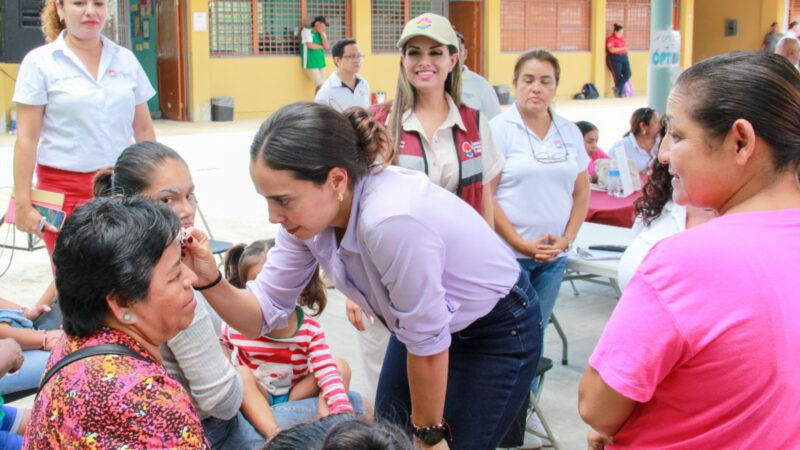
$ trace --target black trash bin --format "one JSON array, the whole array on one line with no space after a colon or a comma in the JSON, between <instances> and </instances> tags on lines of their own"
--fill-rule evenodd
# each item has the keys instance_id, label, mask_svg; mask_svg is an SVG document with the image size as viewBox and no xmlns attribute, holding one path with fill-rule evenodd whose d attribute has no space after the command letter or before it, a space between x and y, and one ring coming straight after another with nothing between
<instances>
[{"instance_id":1,"label":"black trash bin","mask_svg":"<svg viewBox=\"0 0 800 450\"><path fill-rule=\"evenodd\" d=\"M234 97L212 97L211 102L211 119L216 122L221 121L233 121L234 103Z\"/></svg>"}]
</instances>

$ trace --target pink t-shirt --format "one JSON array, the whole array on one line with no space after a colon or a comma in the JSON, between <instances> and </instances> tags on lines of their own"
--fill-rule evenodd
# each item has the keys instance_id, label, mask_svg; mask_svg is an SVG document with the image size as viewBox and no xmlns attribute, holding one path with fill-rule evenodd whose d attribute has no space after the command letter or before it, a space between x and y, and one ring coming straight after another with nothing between
<instances>
[{"instance_id":1,"label":"pink t-shirt","mask_svg":"<svg viewBox=\"0 0 800 450\"><path fill-rule=\"evenodd\" d=\"M800 447L800 285L796 282L800 269L800 209L726 215L661 241L653 247L628 285L588 362L612 389L639 403L608 448L667 449L701 449L746 448L787 449Z\"/></svg>"},{"instance_id":2,"label":"pink t-shirt","mask_svg":"<svg viewBox=\"0 0 800 450\"><path fill-rule=\"evenodd\" d=\"M587 168L589 175L595 175L596 171L596 161L599 159L610 159L610 156L598 147L595 151L593 155L589 155L590 157L590 162Z\"/></svg>"}]
</instances>

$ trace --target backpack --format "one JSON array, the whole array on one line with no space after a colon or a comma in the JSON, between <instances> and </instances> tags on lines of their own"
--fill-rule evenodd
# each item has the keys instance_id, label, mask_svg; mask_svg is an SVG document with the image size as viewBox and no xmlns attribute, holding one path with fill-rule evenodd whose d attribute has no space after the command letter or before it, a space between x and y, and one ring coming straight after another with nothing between
<instances>
[{"instance_id":1,"label":"backpack","mask_svg":"<svg viewBox=\"0 0 800 450\"><path fill-rule=\"evenodd\" d=\"M584 97L584 99L596 99L600 97L599 92L596 87L593 83L585 83L581 89L581 93Z\"/></svg>"}]
</instances>

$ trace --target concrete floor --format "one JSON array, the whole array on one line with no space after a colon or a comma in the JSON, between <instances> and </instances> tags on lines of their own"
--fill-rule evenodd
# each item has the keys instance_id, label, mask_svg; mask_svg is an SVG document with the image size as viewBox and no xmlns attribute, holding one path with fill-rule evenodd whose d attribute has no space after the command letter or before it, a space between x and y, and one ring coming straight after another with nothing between
<instances>
[{"instance_id":1,"label":"concrete floor","mask_svg":"<svg viewBox=\"0 0 800 450\"><path fill-rule=\"evenodd\" d=\"M215 237L234 242L247 242L274 236L277 228L267 222L266 202L256 194L247 175L248 152L251 139L261 120L248 119L227 123L187 123L156 121L156 131L160 140L175 149L185 158L191 169L201 207ZM584 449L587 429L577 414L577 386L589 356L616 302L616 296L610 288L577 281L579 295L575 297L569 284L564 284L555 311L569 339L569 364L565 366L558 364L561 358L561 342L551 326L546 333L545 354L558 363L546 376L541 406L563 449ZM46 250L12 252L0 247L0 296L24 304L33 304L52 278ZM601 129L600 148L608 149L627 130L630 114L635 109L646 104L646 98L635 97L627 99L605 99L589 101L559 101L556 107L560 114L571 120L590 120ZM346 320L342 295L330 290L330 303L321 319L334 353L346 356L353 369L352 389L364 391L363 370L358 355L355 331ZM12 187L13 136L0 136L0 208L6 208ZM15 238L18 245L24 243L25 236L14 232L6 225L0 228L0 243L9 243ZM21 404L31 404L27 398Z\"/></svg>"}]
</instances>

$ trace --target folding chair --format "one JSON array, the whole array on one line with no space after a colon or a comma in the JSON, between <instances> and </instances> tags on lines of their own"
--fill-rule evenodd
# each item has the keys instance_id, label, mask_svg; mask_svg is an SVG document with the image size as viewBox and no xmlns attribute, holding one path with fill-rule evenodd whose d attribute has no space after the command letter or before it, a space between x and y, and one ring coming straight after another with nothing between
<instances>
[{"instance_id":1,"label":"folding chair","mask_svg":"<svg viewBox=\"0 0 800 450\"><path fill-rule=\"evenodd\" d=\"M539 405L539 401L543 390L543 385L546 372L553 368L553 362L551 359L544 357L540 357L537 367L536 375L539 379L537 392L534 394L532 391L530 395L531 410L530 414L536 414L538 417L545 431L545 435L539 437L547 439L550 443L552 448L556 450L560 450L554 435L549 426Z\"/></svg>"},{"instance_id":2,"label":"folding chair","mask_svg":"<svg viewBox=\"0 0 800 450\"><path fill-rule=\"evenodd\" d=\"M568 364L568 341L566 336L555 314L551 313L550 321L553 325L557 332L562 342L562 358L561 362L563 366Z\"/></svg>"}]
</instances>

